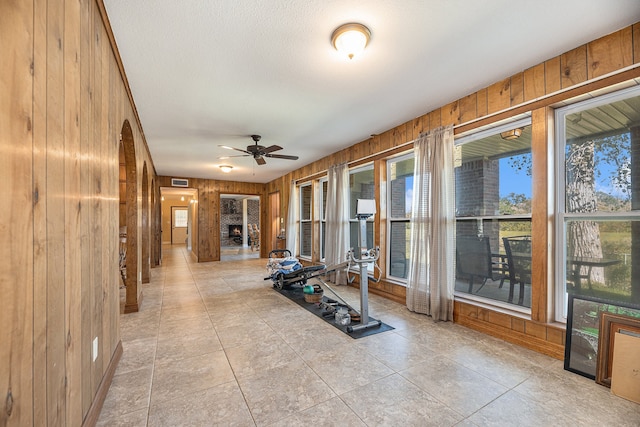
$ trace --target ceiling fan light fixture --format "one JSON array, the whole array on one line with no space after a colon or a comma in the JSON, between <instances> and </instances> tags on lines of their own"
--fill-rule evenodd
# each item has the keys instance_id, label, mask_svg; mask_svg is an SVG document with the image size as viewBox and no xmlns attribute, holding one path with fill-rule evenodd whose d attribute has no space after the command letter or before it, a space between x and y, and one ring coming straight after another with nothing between
<instances>
[{"instance_id":1,"label":"ceiling fan light fixture","mask_svg":"<svg viewBox=\"0 0 640 427\"><path fill-rule=\"evenodd\" d=\"M514 140L518 138L522 135L523 129L524 128L516 128L511 130L503 132L500 134L502 139L507 140Z\"/></svg>"},{"instance_id":2,"label":"ceiling fan light fixture","mask_svg":"<svg viewBox=\"0 0 640 427\"><path fill-rule=\"evenodd\" d=\"M233 168L233 166L229 165L220 165L219 167L222 171L222 172L226 173L230 173Z\"/></svg>"},{"instance_id":3,"label":"ceiling fan light fixture","mask_svg":"<svg viewBox=\"0 0 640 427\"><path fill-rule=\"evenodd\" d=\"M342 25L335 29L331 37L331 42L333 46L337 51L351 59L363 52L369 41L371 36L370 30L362 24L358 23L348 23Z\"/></svg>"}]
</instances>

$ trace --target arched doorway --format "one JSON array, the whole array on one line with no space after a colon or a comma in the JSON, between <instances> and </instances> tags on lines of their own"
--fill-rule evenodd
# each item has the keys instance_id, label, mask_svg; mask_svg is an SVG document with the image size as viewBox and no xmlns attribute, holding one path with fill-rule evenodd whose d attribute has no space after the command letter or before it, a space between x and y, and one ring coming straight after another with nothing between
<instances>
[{"instance_id":1,"label":"arched doorway","mask_svg":"<svg viewBox=\"0 0 640 427\"><path fill-rule=\"evenodd\" d=\"M141 247L142 257L141 270L142 274L141 275L142 283L149 283L150 279L150 224L149 217L150 219L149 210L150 210L149 203L149 183L147 166L146 162L143 163L142 182L142 198L141 221L141 240L142 244Z\"/></svg>"},{"instance_id":2,"label":"arched doorway","mask_svg":"<svg viewBox=\"0 0 640 427\"><path fill-rule=\"evenodd\" d=\"M124 284L126 288L124 313L136 312L139 310L139 303L141 299L141 291L138 286L138 265L137 204L137 179L135 149L133 135L129 121L125 120L123 124L119 149L120 165L120 233L125 240L125 272Z\"/></svg>"}]
</instances>

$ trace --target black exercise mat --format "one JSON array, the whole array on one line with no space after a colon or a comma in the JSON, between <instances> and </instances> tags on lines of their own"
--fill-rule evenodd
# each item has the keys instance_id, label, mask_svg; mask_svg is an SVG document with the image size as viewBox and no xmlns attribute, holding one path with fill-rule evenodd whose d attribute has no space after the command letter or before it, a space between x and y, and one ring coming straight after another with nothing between
<instances>
[{"instance_id":1,"label":"black exercise mat","mask_svg":"<svg viewBox=\"0 0 640 427\"><path fill-rule=\"evenodd\" d=\"M283 295L299 305L308 311L329 323L351 337L355 339L368 336L395 329L395 328L382 322L380 326L376 327L366 328L348 333L347 328L350 326L355 326L361 323L352 321L350 325L340 325L335 323L333 312L329 313L321 308L318 303L309 303L305 301L303 291L301 287L293 287L286 289L274 289ZM369 316L369 320L379 320ZM323 297L323 301L327 301L327 297Z\"/></svg>"}]
</instances>

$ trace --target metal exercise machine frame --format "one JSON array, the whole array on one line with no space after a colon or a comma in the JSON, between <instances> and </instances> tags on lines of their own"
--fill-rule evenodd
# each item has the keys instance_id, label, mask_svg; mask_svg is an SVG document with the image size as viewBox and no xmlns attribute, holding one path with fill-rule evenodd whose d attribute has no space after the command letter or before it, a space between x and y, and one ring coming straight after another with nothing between
<instances>
[{"instance_id":1,"label":"metal exercise machine frame","mask_svg":"<svg viewBox=\"0 0 640 427\"><path fill-rule=\"evenodd\" d=\"M380 251L378 246L373 250L367 249L366 234L366 220L375 214L375 200L369 200L357 199L357 212L356 217L359 222L359 243L358 247L359 257L355 257L355 252L353 248L349 251L348 255L349 261L358 264L360 268L360 325L348 326L347 331L351 332L369 328L380 327L383 322L373 319L369 319L368 310L368 264L374 263L378 260Z\"/></svg>"}]
</instances>

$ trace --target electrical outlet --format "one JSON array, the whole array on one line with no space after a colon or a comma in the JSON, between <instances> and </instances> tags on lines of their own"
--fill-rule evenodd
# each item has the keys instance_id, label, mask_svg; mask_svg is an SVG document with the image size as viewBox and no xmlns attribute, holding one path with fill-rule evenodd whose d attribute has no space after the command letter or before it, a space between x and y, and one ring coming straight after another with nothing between
<instances>
[{"instance_id":1,"label":"electrical outlet","mask_svg":"<svg viewBox=\"0 0 640 427\"><path fill-rule=\"evenodd\" d=\"M93 341L92 355L93 361L94 362L95 362L98 356L98 337L95 337Z\"/></svg>"}]
</instances>

